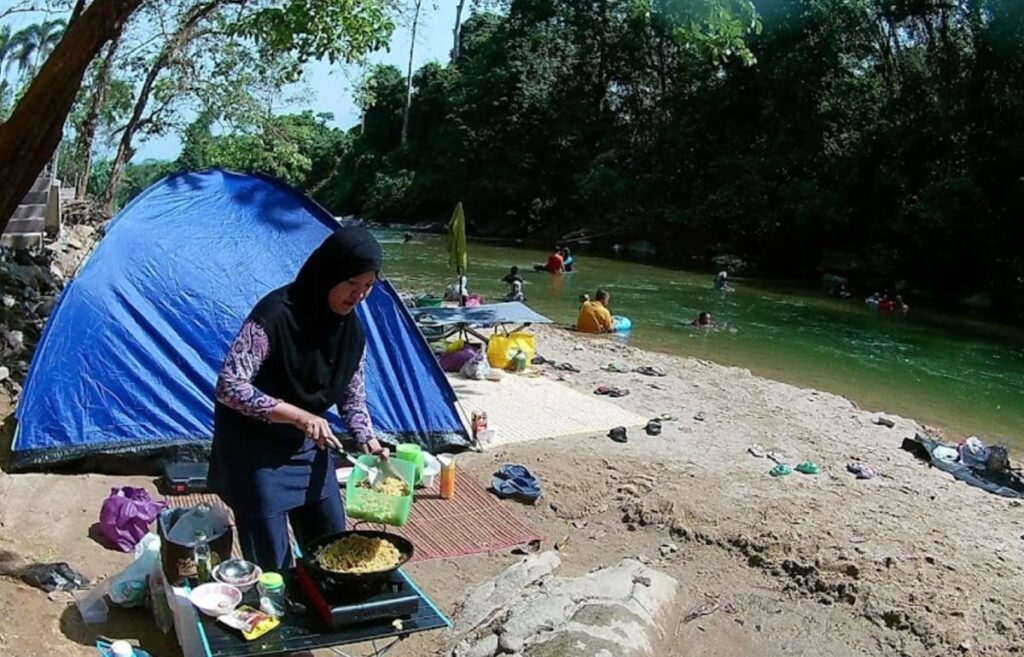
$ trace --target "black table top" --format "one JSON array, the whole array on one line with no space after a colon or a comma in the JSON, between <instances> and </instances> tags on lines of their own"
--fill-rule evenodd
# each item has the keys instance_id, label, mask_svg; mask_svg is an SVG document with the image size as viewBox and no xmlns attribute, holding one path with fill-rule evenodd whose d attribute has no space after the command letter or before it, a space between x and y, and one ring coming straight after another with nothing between
<instances>
[{"instance_id":1,"label":"black table top","mask_svg":"<svg viewBox=\"0 0 1024 657\"><path fill-rule=\"evenodd\" d=\"M421 598L419 609L411 618L403 619L401 631L395 627L390 618L332 630L311 608L305 613L288 612L282 619L279 626L260 637L250 641L245 639L240 632L223 624L193 608L208 657L250 657L316 649L390 638L402 638L415 633L449 626L450 622L404 573L398 571ZM291 572L286 575L289 597L305 602ZM254 588L243 595L243 603L258 608L258 595Z\"/></svg>"}]
</instances>

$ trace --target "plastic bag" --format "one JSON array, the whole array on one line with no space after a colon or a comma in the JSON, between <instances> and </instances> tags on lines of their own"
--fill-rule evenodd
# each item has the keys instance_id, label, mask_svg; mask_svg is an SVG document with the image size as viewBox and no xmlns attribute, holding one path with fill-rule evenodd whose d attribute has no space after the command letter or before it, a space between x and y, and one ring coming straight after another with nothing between
<instances>
[{"instance_id":1,"label":"plastic bag","mask_svg":"<svg viewBox=\"0 0 1024 657\"><path fill-rule=\"evenodd\" d=\"M51 592L57 590L70 591L87 589L89 585L88 579L72 569L66 562L59 562L46 564L37 564L23 569L20 574L23 581L44 591Z\"/></svg>"},{"instance_id":2,"label":"plastic bag","mask_svg":"<svg viewBox=\"0 0 1024 657\"><path fill-rule=\"evenodd\" d=\"M515 332L507 335L496 334L489 339L487 350L487 355L490 366L500 369L508 369L513 365L512 360L519 349L524 352L527 362L531 362L536 353L535 335L522 332Z\"/></svg>"},{"instance_id":3,"label":"plastic bag","mask_svg":"<svg viewBox=\"0 0 1024 657\"><path fill-rule=\"evenodd\" d=\"M101 507L100 516L100 524L103 535L118 549L129 553L149 530L149 526L166 507L165 503L152 500L144 488L127 487L113 488Z\"/></svg>"},{"instance_id":4,"label":"plastic bag","mask_svg":"<svg viewBox=\"0 0 1024 657\"><path fill-rule=\"evenodd\" d=\"M168 633L173 627L173 614L168 603L165 590L166 585L164 576L160 568L156 567L150 573L148 578L149 604L156 626L164 633Z\"/></svg>"},{"instance_id":5,"label":"plastic bag","mask_svg":"<svg viewBox=\"0 0 1024 657\"><path fill-rule=\"evenodd\" d=\"M160 538L155 534L149 533L144 536L135 548L135 560L110 580L108 587L108 596L113 603L124 607L146 606L148 594L147 578L152 574L160 571Z\"/></svg>"},{"instance_id":6,"label":"plastic bag","mask_svg":"<svg viewBox=\"0 0 1024 657\"><path fill-rule=\"evenodd\" d=\"M489 376L491 369L483 352L479 352L465 363L459 371L461 376L465 378L477 380L483 380Z\"/></svg>"}]
</instances>

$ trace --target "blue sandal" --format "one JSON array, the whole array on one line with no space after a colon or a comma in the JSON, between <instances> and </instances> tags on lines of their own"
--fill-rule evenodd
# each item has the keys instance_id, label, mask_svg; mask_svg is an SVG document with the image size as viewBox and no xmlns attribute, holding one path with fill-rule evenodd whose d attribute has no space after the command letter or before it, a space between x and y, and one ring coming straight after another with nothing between
<instances>
[{"instance_id":1,"label":"blue sandal","mask_svg":"<svg viewBox=\"0 0 1024 657\"><path fill-rule=\"evenodd\" d=\"M499 467L498 474L501 477L506 479L519 478L530 480L536 483L537 479L532 474L526 467L518 464L504 464Z\"/></svg>"},{"instance_id":2,"label":"blue sandal","mask_svg":"<svg viewBox=\"0 0 1024 657\"><path fill-rule=\"evenodd\" d=\"M502 498L512 499L531 504L535 503L537 499L541 496L541 491L539 486L536 481L517 477L509 479L504 479L496 477L492 481L491 487L495 494Z\"/></svg>"}]
</instances>

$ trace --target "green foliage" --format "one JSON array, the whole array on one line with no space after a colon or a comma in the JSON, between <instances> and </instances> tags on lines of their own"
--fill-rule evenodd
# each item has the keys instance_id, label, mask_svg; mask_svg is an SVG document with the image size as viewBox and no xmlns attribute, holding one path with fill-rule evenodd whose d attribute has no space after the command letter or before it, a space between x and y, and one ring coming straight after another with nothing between
<instances>
[{"instance_id":1,"label":"green foliage","mask_svg":"<svg viewBox=\"0 0 1024 657\"><path fill-rule=\"evenodd\" d=\"M408 142L400 145L404 84L403 72L388 66L370 67L355 94L362 120L343 134L305 115L279 118L274 139L263 127L213 137L208 126L187 139L186 154L206 153L200 161L275 172L305 188L337 214L357 214L384 221L445 220L456 202L463 201L476 233L550 237L581 228L614 233L614 240L646 239L658 244L662 257L687 262L726 251L754 260L764 271L818 277L824 252L839 250L866 264L851 274L864 285L888 286L901 279L916 289L953 297L988 290L1004 309L1024 309L1024 185L1024 2L1014 0L491 0L478 2L462 27L460 57L447 64L430 63L415 73Z\"/></svg>"},{"instance_id":2,"label":"green foliage","mask_svg":"<svg viewBox=\"0 0 1024 657\"><path fill-rule=\"evenodd\" d=\"M269 56L282 53L297 53L300 63L312 59L326 59L332 63L339 61L353 62L367 52L385 47L394 27L390 12L391 2L387 0L286 0L263 8L239 27L240 33L254 38L264 46Z\"/></svg>"}]
</instances>

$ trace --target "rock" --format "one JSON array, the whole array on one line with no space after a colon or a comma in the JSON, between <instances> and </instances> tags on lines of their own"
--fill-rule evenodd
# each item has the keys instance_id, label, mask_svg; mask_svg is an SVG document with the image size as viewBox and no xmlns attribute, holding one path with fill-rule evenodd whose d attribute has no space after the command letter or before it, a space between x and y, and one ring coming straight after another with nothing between
<instances>
[{"instance_id":1,"label":"rock","mask_svg":"<svg viewBox=\"0 0 1024 657\"><path fill-rule=\"evenodd\" d=\"M678 552L678 546L674 543L670 542L666 542L661 545L659 549L662 556L667 556L674 553Z\"/></svg>"},{"instance_id":2,"label":"rock","mask_svg":"<svg viewBox=\"0 0 1024 657\"><path fill-rule=\"evenodd\" d=\"M491 634L478 641L474 642L467 641L460 643L453 653L453 657L492 657L498 652L499 644L499 637L493 634Z\"/></svg>"},{"instance_id":3,"label":"rock","mask_svg":"<svg viewBox=\"0 0 1024 657\"><path fill-rule=\"evenodd\" d=\"M4 381L9 377L10 373L9 369L4 366L0 366L0 381Z\"/></svg>"},{"instance_id":4,"label":"rock","mask_svg":"<svg viewBox=\"0 0 1024 657\"><path fill-rule=\"evenodd\" d=\"M555 551L549 551L529 556L508 568L495 578L478 586L469 594L453 627L453 631L459 634L464 634L475 629L489 620L513 600L526 587L554 571L562 562Z\"/></svg>"},{"instance_id":5,"label":"rock","mask_svg":"<svg viewBox=\"0 0 1024 657\"><path fill-rule=\"evenodd\" d=\"M525 643L522 637L511 635L507 633L502 633L498 639L498 645L501 651L505 653L521 653L525 646Z\"/></svg>"},{"instance_id":6,"label":"rock","mask_svg":"<svg viewBox=\"0 0 1024 657\"><path fill-rule=\"evenodd\" d=\"M993 305L993 300L991 294L983 291L966 298L961 302L966 306L973 308L985 310L990 310Z\"/></svg>"},{"instance_id":7,"label":"rock","mask_svg":"<svg viewBox=\"0 0 1024 657\"><path fill-rule=\"evenodd\" d=\"M895 426L895 422L891 419L882 415L877 415L872 418L872 422L877 425L881 426L885 426L889 428L893 428Z\"/></svg>"},{"instance_id":8,"label":"rock","mask_svg":"<svg viewBox=\"0 0 1024 657\"><path fill-rule=\"evenodd\" d=\"M4 294L0 300L0 304L2 304L4 308L12 308L17 302L15 298L9 295Z\"/></svg>"},{"instance_id":9,"label":"rock","mask_svg":"<svg viewBox=\"0 0 1024 657\"><path fill-rule=\"evenodd\" d=\"M721 270L726 270L731 274L735 274L740 273L747 269L748 265L743 259L737 256L729 254L722 254L713 257L711 261L714 266Z\"/></svg>"},{"instance_id":10,"label":"rock","mask_svg":"<svg viewBox=\"0 0 1024 657\"><path fill-rule=\"evenodd\" d=\"M639 240L631 243L625 246L625 252L632 257L643 258L654 258L657 254L657 249L654 244L643 240Z\"/></svg>"}]
</instances>

